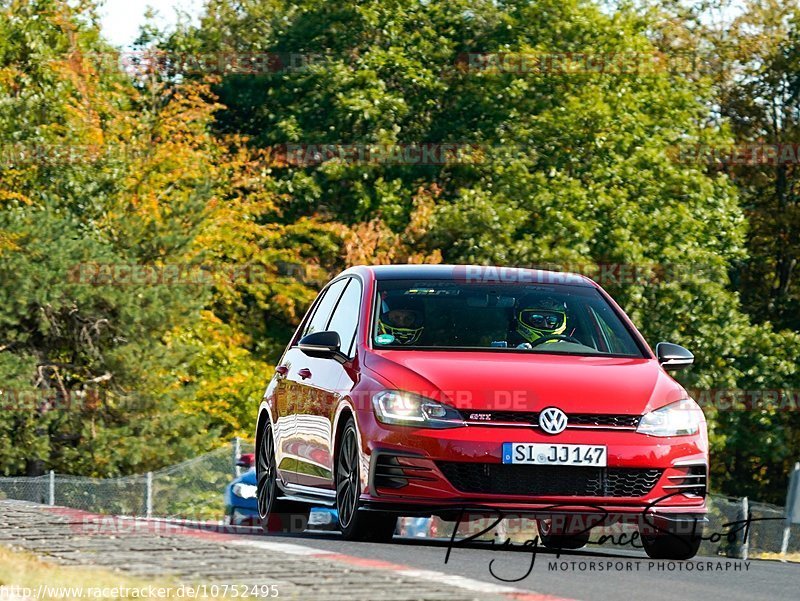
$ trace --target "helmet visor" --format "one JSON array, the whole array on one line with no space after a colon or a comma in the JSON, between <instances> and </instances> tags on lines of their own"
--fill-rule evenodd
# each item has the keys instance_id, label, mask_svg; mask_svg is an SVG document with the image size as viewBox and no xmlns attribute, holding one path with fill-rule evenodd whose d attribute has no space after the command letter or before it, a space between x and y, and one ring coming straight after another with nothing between
<instances>
[{"instance_id":1,"label":"helmet visor","mask_svg":"<svg viewBox=\"0 0 800 601\"><path fill-rule=\"evenodd\" d=\"M526 309L519 312L519 320L525 325L534 329L546 332L553 332L560 329L565 325L566 315L564 312L548 310L530 309Z\"/></svg>"},{"instance_id":2,"label":"helmet visor","mask_svg":"<svg viewBox=\"0 0 800 601\"><path fill-rule=\"evenodd\" d=\"M421 312L410 309L394 309L381 314L381 321L391 327L407 329L419 329L423 324L423 320Z\"/></svg>"}]
</instances>

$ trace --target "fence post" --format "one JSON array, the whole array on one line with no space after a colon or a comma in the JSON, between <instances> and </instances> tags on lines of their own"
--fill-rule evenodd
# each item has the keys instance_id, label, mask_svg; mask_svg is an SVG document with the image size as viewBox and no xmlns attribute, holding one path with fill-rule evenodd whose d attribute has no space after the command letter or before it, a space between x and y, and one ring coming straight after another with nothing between
<instances>
[{"instance_id":1,"label":"fence post","mask_svg":"<svg viewBox=\"0 0 800 601\"><path fill-rule=\"evenodd\" d=\"M238 436L233 438L232 445L232 457L233 473L235 477L241 476L241 470L237 464L239 457L241 453L241 440Z\"/></svg>"},{"instance_id":2,"label":"fence post","mask_svg":"<svg viewBox=\"0 0 800 601\"><path fill-rule=\"evenodd\" d=\"M781 561L786 562L785 556L788 550L788 546L790 537L790 527L786 526L784 529L781 550Z\"/></svg>"},{"instance_id":3,"label":"fence post","mask_svg":"<svg viewBox=\"0 0 800 601\"><path fill-rule=\"evenodd\" d=\"M744 536L742 547L742 560L747 562L749 554L749 544L750 536L749 519L749 500L746 495L742 500L742 505L743 519L747 525L743 530Z\"/></svg>"},{"instance_id":4,"label":"fence post","mask_svg":"<svg viewBox=\"0 0 800 601\"><path fill-rule=\"evenodd\" d=\"M49 505L54 507L55 503L55 475L53 470L49 470Z\"/></svg>"},{"instance_id":5,"label":"fence post","mask_svg":"<svg viewBox=\"0 0 800 601\"><path fill-rule=\"evenodd\" d=\"M146 474L146 517L148 518L152 517L152 472L148 471Z\"/></svg>"},{"instance_id":6,"label":"fence post","mask_svg":"<svg viewBox=\"0 0 800 601\"><path fill-rule=\"evenodd\" d=\"M781 549L781 561L786 561L785 556L788 550L791 528L792 524L800 522L800 516L798 516L798 504L798 495L800 495L800 483L797 482L800 477L800 462L797 462L790 476L785 511L785 524Z\"/></svg>"}]
</instances>

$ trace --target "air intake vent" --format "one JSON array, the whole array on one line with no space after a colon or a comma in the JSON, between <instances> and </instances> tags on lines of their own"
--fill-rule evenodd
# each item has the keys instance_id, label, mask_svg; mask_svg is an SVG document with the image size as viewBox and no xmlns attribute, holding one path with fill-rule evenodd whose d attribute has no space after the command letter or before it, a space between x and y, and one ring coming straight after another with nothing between
<instances>
[{"instance_id":1,"label":"air intake vent","mask_svg":"<svg viewBox=\"0 0 800 601\"><path fill-rule=\"evenodd\" d=\"M696 465L683 467L678 469L685 470L686 474L668 476L670 484L664 487L665 490L671 492L681 492L688 495L695 495L705 497L707 489L707 470L705 465Z\"/></svg>"},{"instance_id":2,"label":"air intake vent","mask_svg":"<svg viewBox=\"0 0 800 601\"><path fill-rule=\"evenodd\" d=\"M409 459L388 454L379 454L375 461L373 477L374 487L381 489L399 489L405 487L411 481L435 481L435 478L425 474L431 472L431 468L422 466L408 465Z\"/></svg>"},{"instance_id":3,"label":"air intake vent","mask_svg":"<svg viewBox=\"0 0 800 601\"><path fill-rule=\"evenodd\" d=\"M475 493L526 496L640 497L650 493L664 471L657 469L599 468L589 467L521 465L455 462L437 462L438 466L454 488L467 493Z\"/></svg>"}]
</instances>

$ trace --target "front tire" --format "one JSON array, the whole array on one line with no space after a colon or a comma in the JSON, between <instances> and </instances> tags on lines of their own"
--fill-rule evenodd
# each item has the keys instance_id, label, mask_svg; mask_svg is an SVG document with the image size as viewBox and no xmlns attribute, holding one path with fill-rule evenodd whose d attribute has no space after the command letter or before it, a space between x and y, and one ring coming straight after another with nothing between
<instances>
[{"instance_id":1,"label":"front tire","mask_svg":"<svg viewBox=\"0 0 800 601\"><path fill-rule=\"evenodd\" d=\"M257 452L256 467L258 512L263 531L267 533L298 533L304 531L307 526L310 508L306 505L278 498L277 471L274 440L271 424L268 422L261 435Z\"/></svg>"},{"instance_id":2,"label":"front tire","mask_svg":"<svg viewBox=\"0 0 800 601\"><path fill-rule=\"evenodd\" d=\"M360 508L361 481L360 476L358 438L354 420L350 417L344 426L338 447L335 476L336 490L336 505L339 518L339 526L343 536L347 540L382 542L391 542L396 526L396 515L375 511L367 511Z\"/></svg>"},{"instance_id":3,"label":"front tire","mask_svg":"<svg viewBox=\"0 0 800 601\"><path fill-rule=\"evenodd\" d=\"M702 539L700 534L683 535L671 534L656 536L642 535L641 538L644 550L651 559L682 560L687 560L693 558L698 552Z\"/></svg>"},{"instance_id":4,"label":"front tire","mask_svg":"<svg viewBox=\"0 0 800 601\"><path fill-rule=\"evenodd\" d=\"M537 528L539 536L539 540L546 548L554 550L575 550L583 548L588 542L590 537L590 531L583 532L576 534L557 534L553 532L552 523L552 519L537 519Z\"/></svg>"}]
</instances>

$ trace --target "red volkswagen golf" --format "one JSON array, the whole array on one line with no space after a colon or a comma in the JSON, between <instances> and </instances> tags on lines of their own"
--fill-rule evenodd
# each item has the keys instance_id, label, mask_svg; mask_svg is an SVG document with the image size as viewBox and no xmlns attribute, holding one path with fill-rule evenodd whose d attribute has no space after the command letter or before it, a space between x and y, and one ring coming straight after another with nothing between
<instances>
[{"instance_id":1,"label":"red volkswagen golf","mask_svg":"<svg viewBox=\"0 0 800 601\"><path fill-rule=\"evenodd\" d=\"M587 542L592 527L624 519L637 525L642 546L651 557L682 559L696 554L705 520L708 455L706 425L701 409L666 371L691 365L693 354L675 344L659 343L654 353L621 309L600 286L584 276L535 270L458 266L399 265L349 268L326 286L311 307L285 351L260 405L256 431L258 510L266 530L296 528L313 504L336 507L343 536L349 539L388 540L393 536L397 515L435 515L454 520L466 510L470 515L531 514L538 520L540 543L553 548L578 548Z\"/></svg>"}]
</instances>

